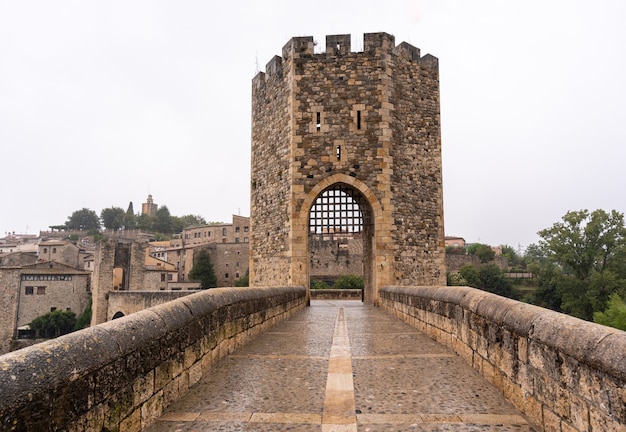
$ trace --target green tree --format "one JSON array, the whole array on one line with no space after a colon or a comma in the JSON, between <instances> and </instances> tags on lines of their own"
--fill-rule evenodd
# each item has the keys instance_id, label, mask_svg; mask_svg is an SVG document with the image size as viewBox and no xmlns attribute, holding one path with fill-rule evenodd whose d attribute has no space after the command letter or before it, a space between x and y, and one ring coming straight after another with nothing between
<instances>
[{"instance_id":1,"label":"green tree","mask_svg":"<svg viewBox=\"0 0 626 432\"><path fill-rule=\"evenodd\" d=\"M460 268L459 273L462 278L466 281L467 286L478 288L480 287L480 279L478 271L476 267L471 264L465 264Z\"/></svg>"},{"instance_id":2,"label":"green tree","mask_svg":"<svg viewBox=\"0 0 626 432\"><path fill-rule=\"evenodd\" d=\"M141 214L136 216L136 227L140 229L141 230L151 232L155 230L154 226L155 224L155 218L150 216L146 214Z\"/></svg>"},{"instance_id":3,"label":"green tree","mask_svg":"<svg viewBox=\"0 0 626 432\"><path fill-rule=\"evenodd\" d=\"M173 233L173 224L172 217L167 206L163 205L158 208L154 220L153 227L154 231L161 232L159 233L169 234Z\"/></svg>"},{"instance_id":4,"label":"green tree","mask_svg":"<svg viewBox=\"0 0 626 432\"><path fill-rule=\"evenodd\" d=\"M362 276L356 275L343 275L338 278L334 283L333 288L338 289L364 289L364 281Z\"/></svg>"},{"instance_id":5,"label":"green tree","mask_svg":"<svg viewBox=\"0 0 626 432\"><path fill-rule=\"evenodd\" d=\"M478 274L480 282L479 288L489 292L510 298L517 299L521 297L519 292L513 287L511 281L505 277L502 270L496 264L486 264L479 269Z\"/></svg>"},{"instance_id":6,"label":"green tree","mask_svg":"<svg viewBox=\"0 0 626 432\"><path fill-rule=\"evenodd\" d=\"M593 319L596 323L612 327L622 330L626 330L626 304L618 294L615 293L610 296L606 310L595 312L593 316Z\"/></svg>"},{"instance_id":7,"label":"green tree","mask_svg":"<svg viewBox=\"0 0 626 432\"><path fill-rule=\"evenodd\" d=\"M502 245L502 255L507 259L509 267L525 267L525 262L523 258L517 253L513 247L506 245Z\"/></svg>"},{"instance_id":8,"label":"green tree","mask_svg":"<svg viewBox=\"0 0 626 432\"><path fill-rule=\"evenodd\" d=\"M136 229L137 227L137 217L134 213L133 204L131 200L128 207L124 217L124 223L125 229L129 230Z\"/></svg>"},{"instance_id":9,"label":"green tree","mask_svg":"<svg viewBox=\"0 0 626 432\"><path fill-rule=\"evenodd\" d=\"M73 212L66 223L66 228L72 230L84 230L89 231L93 230L95 231L100 229L100 220L97 215L95 211L85 208Z\"/></svg>"},{"instance_id":10,"label":"green tree","mask_svg":"<svg viewBox=\"0 0 626 432\"><path fill-rule=\"evenodd\" d=\"M36 332L40 337L47 338L54 338L74 331L76 320L76 316L74 312L70 311L63 311L57 310L45 314L36 318L29 324L30 328Z\"/></svg>"},{"instance_id":11,"label":"green tree","mask_svg":"<svg viewBox=\"0 0 626 432\"><path fill-rule=\"evenodd\" d=\"M126 214L122 208L118 207L109 207L111 208L106 208L101 211L100 217L103 226L107 229L116 231L122 229L125 225L125 216Z\"/></svg>"},{"instance_id":12,"label":"green tree","mask_svg":"<svg viewBox=\"0 0 626 432\"><path fill-rule=\"evenodd\" d=\"M495 257L495 252L490 246L486 245L479 245L476 249L475 254L479 259L482 264L487 263L493 261Z\"/></svg>"},{"instance_id":13,"label":"green tree","mask_svg":"<svg viewBox=\"0 0 626 432\"><path fill-rule=\"evenodd\" d=\"M556 285L556 291L561 300L560 308L567 313L588 320L593 319L593 313L606 310L611 294L620 291L626 284L626 232L623 215L613 210L608 213L602 210L588 211L588 210L567 212L560 222L555 223L552 227L538 232L541 239L539 244L549 262L561 269L562 273L552 279L552 284ZM543 264L540 268L547 269L547 265Z\"/></svg>"},{"instance_id":14,"label":"green tree","mask_svg":"<svg viewBox=\"0 0 626 432\"><path fill-rule=\"evenodd\" d=\"M609 213L602 210L596 210L592 212L583 210L568 212L561 221L556 223L550 228L542 230L538 233L541 238L540 245L546 252L549 259L558 264L567 272L571 272L576 278L582 281L589 281L593 271L601 273L606 269L619 269L624 270L624 261L626 257L626 231L623 214L614 210Z\"/></svg>"},{"instance_id":15,"label":"green tree","mask_svg":"<svg viewBox=\"0 0 626 432\"><path fill-rule=\"evenodd\" d=\"M194 263L192 268L188 275L190 279L196 280L200 281L203 289L213 288L217 287L217 280L211 260L208 251L205 249L201 249L196 253L194 255Z\"/></svg>"}]
</instances>

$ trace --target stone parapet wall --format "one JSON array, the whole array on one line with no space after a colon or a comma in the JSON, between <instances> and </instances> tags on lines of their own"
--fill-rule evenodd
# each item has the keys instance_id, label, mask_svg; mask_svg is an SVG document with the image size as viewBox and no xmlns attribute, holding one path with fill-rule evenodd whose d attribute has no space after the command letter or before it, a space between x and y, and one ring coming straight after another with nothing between
<instances>
[{"instance_id":1,"label":"stone parapet wall","mask_svg":"<svg viewBox=\"0 0 626 432\"><path fill-rule=\"evenodd\" d=\"M0 430L38 431L43 430L105 430L140 431L160 416L164 409L183 394L215 365L217 361L250 338L306 306L306 290L302 287L282 287L278 288L228 288L207 290L118 319L5 355L0 358Z\"/></svg>"},{"instance_id":2,"label":"stone parapet wall","mask_svg":"<svg viewBox=\"0 0 626 432\"><path fill-rule=\"evenodd\" d=\"M115 315L120 313L125 316L134 313L169 302L194 293L199 291L181 291L113 291L109 293L107 319L107 321L112 320Z\"/></svg>"},{"instance_id":3,"label":"stone parapet wall","mask_svg":"<svg viewBox=\"0 0 626 432\"><path fill-rule=\"evenodd\" d=\"M380 290L381 306L453 350L461 356L531 420L547 431L609 431L626 430L626 332L584 321L556 312L508 299L469 287L385 287Z\"/></svg>"}]
</instances>

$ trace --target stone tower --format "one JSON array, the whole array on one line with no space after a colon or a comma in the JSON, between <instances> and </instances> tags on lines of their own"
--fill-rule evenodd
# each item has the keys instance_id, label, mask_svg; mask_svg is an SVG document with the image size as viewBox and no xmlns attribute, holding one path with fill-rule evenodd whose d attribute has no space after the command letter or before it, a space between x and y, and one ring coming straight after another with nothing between
<instances>
[{"instance_id":1,"label":"stone tower","mask_svg":"<svg viewBox=\"0 0 626 432\"><path fill-rule=\"evenodd\" d=\"M378 288L387 285L445 285L445 271L438 59L430 55L420 56L420 50L406 43L395 46L394 36L384 33L364 34L364 52L351 52L350 35L326 36L326 53L315 54L313 37L294 37L282 48L282 57L275 56L252 81L251 247L250 282L252 286L309 285L308 240L312 232L359 232L363 236L365 287L365 302L377 304Z\"/></svg>"}]
</instances>

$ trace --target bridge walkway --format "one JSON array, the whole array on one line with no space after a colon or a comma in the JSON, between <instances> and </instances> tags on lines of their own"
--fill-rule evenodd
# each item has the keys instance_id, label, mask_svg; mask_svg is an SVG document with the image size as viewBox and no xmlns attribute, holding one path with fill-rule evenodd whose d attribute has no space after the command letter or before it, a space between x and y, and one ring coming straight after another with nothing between
<instances>
[{"instance_id":1,"label":"bridge walkway","mask_svg":"<svg viewBox=\"0 0 626 432\"><path fill-rule=\"evenodd\" d=\"M402 321L375 307L364 305L359 301L318 301L288 320L278 324L220 361L211 373L190 389L188 393L168 408L158 420L148 428L148 432L231 431L533 431L537 430L490 384L453 352Z\"/></svg>"}]
</instances>

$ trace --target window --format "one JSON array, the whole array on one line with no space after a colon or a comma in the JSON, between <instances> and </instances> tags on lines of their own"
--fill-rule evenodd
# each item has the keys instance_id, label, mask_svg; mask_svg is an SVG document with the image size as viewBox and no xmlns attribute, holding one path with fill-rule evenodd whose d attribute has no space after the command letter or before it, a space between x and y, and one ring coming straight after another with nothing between
<instances>
[{"instance_id":1,"label":"window","mask_svg":"<svg viewBox=\"0 0 626 432\"><path fill-rule=\"evenodd\" d=\"M160 276L161 282L165 282L166 280L166 275L165 273L161 273Z\"/></svg>"},{"instance_id":2,"label":"window","mask_svg":"<svg viewBox=\"0 0 626 432\"><path fill-rule=\"evenodd\" d=\"M50 310L50 312L53 312L57 310L57 308L55 307L51 307Z\"/></svg>"},{"instance_id":3,"label":"window","mask_svg":"<svg viewBox=\"0 0 626 432\"><path fill-rule=\"evenodd\" d=\"M336 158L338 161L341 160L341 147L342 146L338 145L336 147Z\"/></svg>"},{"instance_id":4,"label":"window","mask_svg":"<svg viewBox=\"0 0 626 432\"><path fill-rule=\"evenodd\" d=\"M248 226L244 226L244 232L248 232L249 231L249 227Z\"/></svg>"},{"instance_id":5,"label":"window","mask_svg":"<svg viewBox=\"0 0 626 432\"><path fill-rule=\"evenodd\" d=\"M239 240L239 238L235 238L235 243L239 243L240 238Z\"/></svg>"},{"instance_id":6,"label":"window","mask_svg":"<svg viewBox=\"0 0 626 432\"><path fill-rule=\"evenodd\" d=\"M33 295L34 293L34 287L32 286L26 286L25 289L25 295Z\"/></svg>"},{"instance_id":7,"label":"window","mask_svg":"<svg viewBox=\"0 0 626 432\"><path fill-rule=\"evenodd\" d=\"M244 237L244 243L248 243L249 242L248 237Z\"/></svg>"},{"instance_id":8,"label":"window","mask_svg":"<svg viewBox=\"0 0 626 432\"><path fill-rule=\"evenodd\" d=\"M38 286L37 289L37 295L44 295L45 293L46 287L44 286Z\"/></svg>"},{"instance_id":9,"label":"window","mask_svg":"<svg viewBox=\"0 0 626 432\"><path fill-rule=\"evenodd\" d=\"M48 252L47 249L48 248L43 248L43 252L44 254Z\"/></svg>"},{"instance_id":10,"label":"window","mask_svg":"<svg viewBox=\"0 0 626 432\"><path fill-rule=\"evenodd\" d=\"M357 130L360 130L361 128L361 112L359 109L357 112Z\"/></svg>"},{"instance_id":11,"label":"window","mask_svg":"<svg viewBox=\"0 0 626 432\"><path fill-rule=\"evenodd\" d=\"M168 281L172 281L173 280L173 276L170 272L170 274L168 274Z\"/></svg>"},{"instance_id":12,"label":"window","mask_svg":"<svg viewBox=\"0 0 626 432\"><path fill-rule=\"evenodd\" d=\"M227 235L227 228L223 228L222 231L222 235L225 236Z\"/></svg>"},{"instance_id":13,"label":"window","mask_svg":"<svg viewBox=\"0 0 626 432\"><path fill-rule=\"evenodd\" d=\"M319 131L320 131L321 127L321 112L317 112L316 115L316 130Z\"/></svg>"},{"instance_id":14,"label":"window","mask_svg":"<svg viewBox=\"0 0 626 432\"><path fill-rule=\"evenodd\" d=\"M240 263L238 262L236 262L236 267L239 267Z\"/></svg>"},{"instance_id":15,"label":"window","mask_svg":"<svg viewBox=\"0 0 626 432\"><path fill-rule=\"evenodd\" d=\"M227 278L229 278L229 274L227 273L225 273L225 278L229 279Z\"/></svg>"},{"instance_id":16,"label":"window","mask_svg":"<svg viewBox=\"0 0 626 432\"><path fill-rule=\"evenodd\" d=\"M54 248L52 248L52 253L55 254L56 254L57 250L56 247Z\"/></svg>"},{"instance_id":17,"label":"window","mask_svg":"<svg viewBox=\"0 0 626 432\"><path fill-rule=\"evenodd\" d=\"M235 227L235 232L238 233L240 232L240 227L238 226Z\"/></svg>"}]
</instances>

